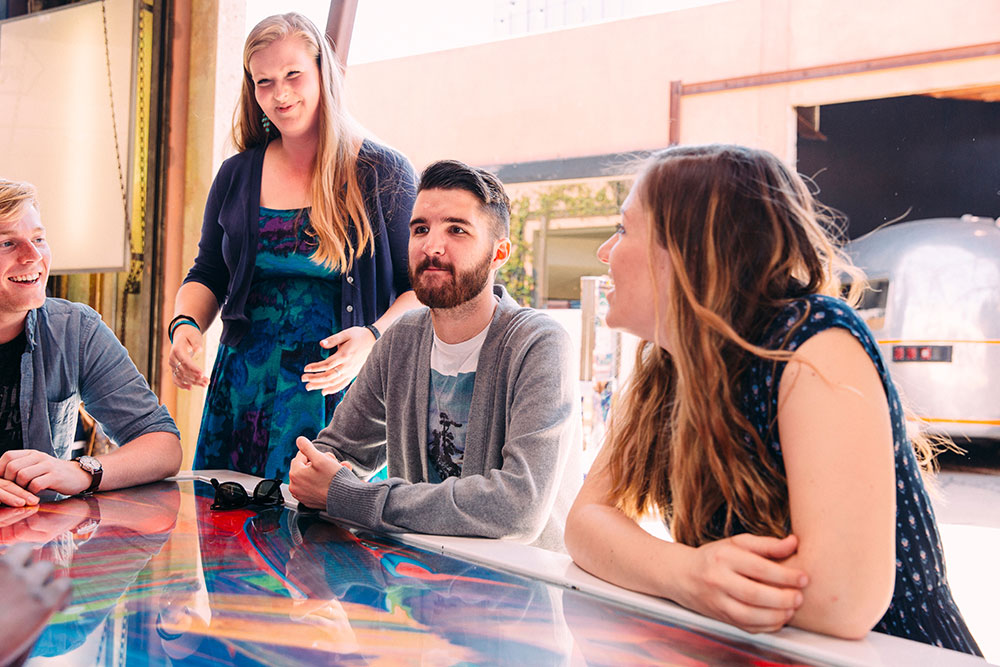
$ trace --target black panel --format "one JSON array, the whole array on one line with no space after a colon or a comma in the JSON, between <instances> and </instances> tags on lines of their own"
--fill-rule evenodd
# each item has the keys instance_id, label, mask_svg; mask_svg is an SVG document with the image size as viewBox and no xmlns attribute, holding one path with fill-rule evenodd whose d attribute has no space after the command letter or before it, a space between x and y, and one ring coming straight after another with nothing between
<instances>
[{"instance_id":1,"label":"black panel","mask_svg":"<svg viewBox=\"0 0 1000 667\"><path fill-rule=\"evenodd\" d=\"M905 215L908 220L937 217L958 217L965 213L1000 218L1000 103L912 96L823 106L820 112L820 131L827 141L798 138L798 171L814 178L820 189L819 200L849 216L849 237L856 238L889 220Z\"/></svg>"}]
</instances>

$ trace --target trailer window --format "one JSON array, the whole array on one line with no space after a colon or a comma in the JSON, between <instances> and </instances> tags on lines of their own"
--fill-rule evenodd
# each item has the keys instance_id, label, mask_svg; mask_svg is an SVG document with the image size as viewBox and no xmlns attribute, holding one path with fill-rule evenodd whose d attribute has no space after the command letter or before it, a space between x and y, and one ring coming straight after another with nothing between
<instances>
[{"instance_id":1,"label":"trailer window","mask_svg":"<svg viewBox=\"0 0 1000 667\"><path fill-rule=\"evenodd\" d=\"M884 312L887 300L887 296L889 284L889 280L884 279L878 280L871 280L862 295L860 303L858 305L858 310L880 309Z\"/></svg>"},{"instance_id":2,"label":"trailer window","mask_svg":"<svg viewBox=\"0 0 1000 667\"><path fill-rule=\"evenodd\" d=\"M890 280L886 279L871 279L862 294L856 308L858 312L872 330L878 330L884 326L887 298ZM842 285L842 293L846 297L851 287L851 283L847 282Z\"/></svg>"}]
</instances>

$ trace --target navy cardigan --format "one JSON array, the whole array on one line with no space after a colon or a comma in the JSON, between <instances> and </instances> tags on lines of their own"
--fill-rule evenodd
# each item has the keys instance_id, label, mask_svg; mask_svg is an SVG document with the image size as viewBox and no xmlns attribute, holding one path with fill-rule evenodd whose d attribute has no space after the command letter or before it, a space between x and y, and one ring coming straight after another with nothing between
<instances>
[{"instance_id":1,"label":"navy cardigan","mask_svg":"<svg viewBox=\"0 0 1000 667\"><path fill-rule=\"evenodd\" d=\"M351 270L341 275L340 323L343 329L373 323L386 311L398 295L410 289L407 269L409 222L416 191L416 176L412 166L402 154L366 139L360 149L357 169L359 181L374 236L374 252L356 255ZM254 270L258 244L261 177L265 146L257 146L231 157L222 164L208 194L198 254L184 281L201 283L211 290L220 304L223 327L221 343L232 346L237 345L250 327L245 308Z\"/></svg>"}]
</instances>

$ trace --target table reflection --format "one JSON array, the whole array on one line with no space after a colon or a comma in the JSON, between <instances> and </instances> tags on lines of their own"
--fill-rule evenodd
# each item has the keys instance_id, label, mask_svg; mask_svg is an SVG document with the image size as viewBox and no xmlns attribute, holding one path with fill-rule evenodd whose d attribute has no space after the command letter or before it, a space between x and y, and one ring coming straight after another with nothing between
<instances>
[{"instance_id":1,"label":"table reflection","mask_svg":"<svg viewBox=\"0 0 1000 667\"><path fill-rule=\"evenodd\" d=\"M72 499L28 509L0 508L0 543L29 541L73 579L73 602L54 618L37 644L29 664L252 664L439 665L468 664L795 664L785 656L696 632L580 593L401 544L387 536L349 531L310 515L284 509L211 511L212 488L203 482L166 483Z\"/></svg>"},{"instance_id":2,"label":"table reflection","mask_svg":"<svg viewBox=\"0 0 1000 667\"><path fill-rule=\"evenodd\" d=\"M106 622L128 591L128 597L142 596L156 584L147 569L151 559L159 553L175 528L181 495L176 483L158 483L138 490L109 492L83 498L75 497L25 508L0 508L0 543L28 542L38 544L38 558L52 562L60 573L72 579L72 601L66 609L54 615L36 643L32 657L72 656L82 662L91 662L103 648L112 643L119 628Z\"/></svg>"}]
</instances>

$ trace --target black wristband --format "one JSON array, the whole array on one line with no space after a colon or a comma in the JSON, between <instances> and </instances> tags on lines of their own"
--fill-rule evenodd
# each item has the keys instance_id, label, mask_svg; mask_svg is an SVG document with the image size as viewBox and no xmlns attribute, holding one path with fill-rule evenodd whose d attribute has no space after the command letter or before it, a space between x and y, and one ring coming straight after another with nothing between
<instances>
[{"instance_id":1,"label":"black wristband","mask_svg":"<svg viewBox=\"0 0 1000 667\"><path fill-rule=\"evenodd\" d=\"M376 342L381 338L381 332L372 324L367 324L363 326L370 331L374 335Z\"/></svg>"},{"instance_id":2,"label":"black wristband","mask_svg":"<svg viewBox=\"0 0 1000 667\"><path fill-rule=\"evenodd\" d=\"M168 338L171 344L173 344L173 336L176 329L180 326L188 324L196 328L199 332L201 331L200 327L195 319L188 315L181 314L173 318L168 326Z\"/></svg>"},{"instance_id":3,"label":"black wristband","mask_svg":"<svg viewBox=\"0 0 1000 667\"><path fill-rule=\"evenodd\" d=\"M172 319L168 325L168 329L173 328L175 324L182 320L189 321L194 324L194 326L200 330L200 329L195 318L189 315L183 314L179 314Z\"/></svg>"}]
</instances>

